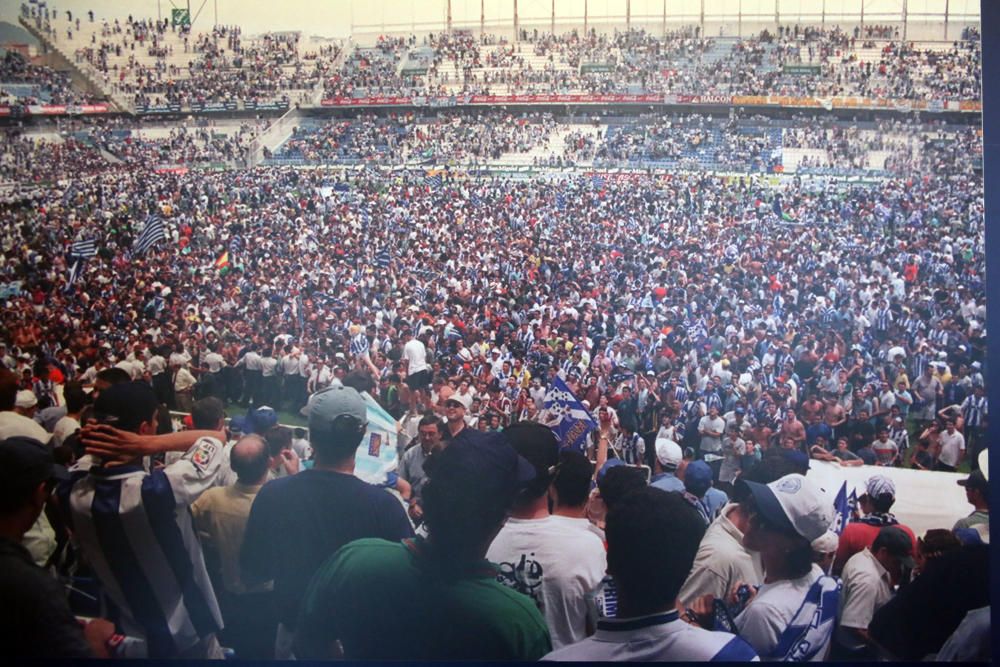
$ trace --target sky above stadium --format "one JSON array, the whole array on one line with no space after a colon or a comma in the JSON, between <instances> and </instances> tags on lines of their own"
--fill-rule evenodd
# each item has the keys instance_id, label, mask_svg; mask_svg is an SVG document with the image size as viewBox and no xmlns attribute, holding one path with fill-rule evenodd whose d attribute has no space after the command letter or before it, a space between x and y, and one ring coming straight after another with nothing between
<instances>
[{"instance_id":1,"label":"sky above stadium","mask_svg":"<svg viewBox=\"0 0 1000 667\"><path fill-rule=\"evenodd\" d=\"M48 0L48 5L60 11L70 10L86 19L87 10L94 10L96 17L123 20L131 13L135 17L170 17L172 8L190 8L196 31L210 29L213 23L242 25L245 36L270 31L298 30L307 34L333 38L349 37L352 31L371 34L382 28L418 32L438 29L446 23L447 0L238 0L189 0L119 0ZM706 0L705 19L734 19L741 9L744 23L771 23L778 8L784 21L793 23L858 22L862 6L867 23L899 21L903 7L907 6L911 21L927 24L939 21L947 8L954 22L979 21L979 0L906 0L856 0L760 0ZM454 26L478 29L482 16L487 29L512 25L514 0L450 0ZM522 26L546 28L554 7L560 29L583 24L584 2L580 0L518 0L518 12ZM699 22L700 4L695 0L630 0L632 21L657 23L665 7L671 23L690 24ZM587 11L592 22L608 16L611 24L625 24L625 0L587 0ZM0 1L0 19L16 24L20 3L16 0Z\"/></svg>"}]
</instances>

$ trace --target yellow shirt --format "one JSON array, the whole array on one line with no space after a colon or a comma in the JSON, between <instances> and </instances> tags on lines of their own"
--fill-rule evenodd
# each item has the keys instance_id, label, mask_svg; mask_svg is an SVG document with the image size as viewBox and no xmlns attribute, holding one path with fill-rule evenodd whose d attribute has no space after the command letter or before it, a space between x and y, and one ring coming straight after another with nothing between
<instances>
[{"instance_id":1,"label":"yellow shirt","mask_svg":"<svg viewBox=\"0 0 1000 667\"><path fill-rule=\"evenodd\" d=\"M266 582L247 589L240 579L240 552L251 507L261 485L248 486L238 482L231 486L211 488L203 493L191 506L195 526L204 545L215 552L219 559L224 588L231 593L238 594L271 590L273 582Z\"/></svg>"}]
</instances>

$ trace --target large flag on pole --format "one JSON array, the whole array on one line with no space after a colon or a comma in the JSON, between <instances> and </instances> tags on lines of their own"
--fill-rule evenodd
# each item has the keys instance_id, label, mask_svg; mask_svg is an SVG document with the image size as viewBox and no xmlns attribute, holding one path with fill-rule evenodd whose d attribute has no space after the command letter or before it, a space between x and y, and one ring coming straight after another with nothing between
<instances>
[{"instance_id":1,"label":"large flag on pole","mask_svg":"<svg viewBox=\"0 0 1000 667\"><path fill-rule=\"evenodd\" d=\"M133 245L133 251L139 254L143 254L149 250L155 243L166 238L165 228L162 218L158 216L148 216L143 229Z\"/></svg>"},{"instance_id":2,"label":"large flag on pole","mask_svg":"<svg viewBox=\"0 0 1000 667\"><path fill-rule=\"evenodd\" d=\"M586 438L589 432L597 428L597 424L587 410L572 393L561 378L556 377L544 398L545 413L542 421L555 432L563 448L573 448L581 451L585 450Z\"/></svg>"}]
</instances>

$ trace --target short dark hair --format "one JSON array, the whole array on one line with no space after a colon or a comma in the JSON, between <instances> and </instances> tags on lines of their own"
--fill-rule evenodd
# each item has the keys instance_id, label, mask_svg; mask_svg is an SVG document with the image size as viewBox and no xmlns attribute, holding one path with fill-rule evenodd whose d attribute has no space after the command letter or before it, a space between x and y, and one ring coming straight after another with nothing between
<instances>
[{"instance_id":1,"label":"short dark hair","mask_svg":"<svg viewBox=\"0 0 1000 667\"><path fill-rule=\"evenodd\" d=\"M276 425L266 431L264 437L271 457L278 456L282 450L287 449L291 446L292 436L291 430L287 427Z\"/></svg>"},{"instance_id":2,"label":"short dark hair","mask_svg":"<svg viewBox=\"0 0 1000 667\"><path fill-rule=\"evenodd\" d=\"M687 578L706 528L704 521L696 511L678 494L647 486L628 493L609 509L606 527L609 569L622 596L628 598L631 608L642 614L674 603L681 587Z\"/></svg>"},{"instance_id":3,"label":"short dark hair","mask_svg":"<svg viewBox=\"0 0 1000 667\"><path fill-rule=\"evenodd\" d=\"M191 414L193 427L197 429L213 430L217 429L219 424L225 417L225 407L221 400L213 396L209 396L196 401L192 406Z\"/></svg>"},{"instance_id":4,"label":"short dark hair","mask_svg":"<svg viewBox=\"0 0 1000 667\"><path fill-rule=\"evenodd\" d=\"M442 422L440 418L432 412L428 412L418 421L418 428L432 425L437 427L439 434L443 434L444 431Z\"/></svg>"},{"instance_id":5,"label":"short dark hair","mask_svg":"<svg viewBox=\"0 0 1000 667\"><path fill-rule=\"evenodd\" d=\"M766 485L786 475L798 472L798 466L783 456L766 456L760 461L756 463L748 470L740 474L738 480L755 482ZM732 502L742 502L750 497L749 486L738 483L734 485Z\"/></svg>"},{"instance_id":6,"label":"short dark hair","mask_svg":"<svg viewBox=\"0 0 1000 667\"><path fill-rule=\"evenodd\" d=\"M68 413L79 413L90 401L89 395L83 390L81 382L75 380L65 383L63 394Z\"/></svg>"},{"instance_id":7,"label":"short dark hair","mask_svg":"<svg viewBox=\"0 0 1000 667\"><path fill-rule=\"evenodd\" d=\"M647 486L645 475L642 470L633 466L620 465L609 469L598 479L598 487L602 499L609 510L615 505L629 492Z\"/></svg>"},{"instance_id":8,"label":"short dark hair","mask_svg":"<svg viewBox=\"0 0 1000 667\"><path fill-rule=\"evenodd\" d=\"M321 431L310 430L310 444L314 450L314 458L328 463L343 461L349 457L353 457L366 432L366 425L351 417L345 415L337 418L326 428Z\"/></svg>"},{"instance_id":9,"label":"short dark hair","mask_svg":"<svg viewBox=\"0 0 1000 667\"><path fill-rule=\"evenodd\" d=\"M341 381L344 386L352 388L359 392L371 392L374 386L374 383L368 374L360 371L355 370L348 373Z\"/></svg>"},{"instance_id":10,"label":"short dark hair","mask_svg":"<svg viewBox=\"0 0 1000 667\"><path fill-rule=\"evenodd\" d=\"M594 466L583 453L572 449L562 449L559 454L558 470L552 483L558 496L558 505L568 507L578 507L584 504L589 496Z\"/></svg>"},{"instance_id":11,"label":"short dark hair","mask_svg":"<svg viewBox=\"0 0 1000 667\"><path fill-rule=\"evenodd\" d=\"M881 494L877 496L869 496L869 498L874 510L879 513L888 513L895 502L895 498L894 495L886 493L887 494Z\"/></svg>"},{"instance_id":12,"label":"short dark hair","mask_svg":"<svg viewBox=\"0 0 1000 667\"><path fill-rule=\"evenodd\" d=\"M239 439L231 451L230 460L230 465L240 481L251 483L260 480L268 469L270 459L268 442L258 434L248 434ZM261 442L260 446L249 454L245 453L246 447L241 447L242 443L251 439Z\"/></svg>"},{"instance_id":13,"label":"short dark hair","mask_svg":"<svg viewBox=\"0 0 1000 667\"><path fill-rule=\"evenodd\" d=\"M95 379L103 382L112 385L130 382L132 378L124 369L117 367L110 367L102 370L96 374Z\"/></svg>"},{"instance_id":14,"label":"short dark hair","mask_svg":"<svg viewBox=\"0 0 1000 667\"><path fill-rule=\"evenodd\" d=\"M504 434L518 454L534 466L536 475L534 479L526 485L520 496L519 501L531 502L545 495L554 477L554 467L559 463L559 441L551 429L537 422L523 421L510 426L504 430Z\"/></svg>"}]
</instances>

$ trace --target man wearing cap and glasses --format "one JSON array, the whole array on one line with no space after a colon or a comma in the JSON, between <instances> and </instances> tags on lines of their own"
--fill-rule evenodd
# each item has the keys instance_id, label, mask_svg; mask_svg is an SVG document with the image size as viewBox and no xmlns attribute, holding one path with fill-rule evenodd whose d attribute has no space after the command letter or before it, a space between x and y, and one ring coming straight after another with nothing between
<instances>
[{"instance_id":1,"label":"man wearing cap and glasses","mask_svg":"<svg viewBox=\"0 0 1000 667\"><path fill-rule=\"evenodd\" d=\"M367 408L361 395L351 387L333 386L313 395L307 405L310 445L314 448L314 468L264 484L254 501L247 524L241 555L241 574L246 585L272 580L279 621L275 652L276 659L290 659L300 602L311 577L320 565L346 543L360 538L375 537L396 541L414 534L411 525L398 501L383 490L354 477L355 455L364 438L367 425Z\"/></svg>"},{"instance_id":2,"label":"man wearing cap and glasses","mask_svg":"<svg viewBox=\"0 0 1000 667\"><path fill-rule=\"evenodd\" d=\"M81 627L72 614L57 580L33 562L31 556L20 542L41 514L58 475L65 475L65 470L54 464L51 450L36 440L19 436L0 441L0 598L3 602L0 618L0 629L5 655L9 658L85 658L94 657ZM110 624L102 621L94 621L86 636L91 637L102 625L106 630ZM97 648L113 634L113 627L99 640Z\"/></svg>"},{"instance_id":3,"label":"man wearing cap and glasses","mask_svg":"<svg viewBox=\"0 0 1000 667\"><path fill-rule=\"evenodd\" d=\"M497 567L485 560L487 549L502 527L519 491L536 476L534 467L516 453L502 433L483 435L467 429L448 447L427 461L428 481L424 489L424 517L429 536L403 540L363 539L347 544L320 568L304 594L296 646L297 657L311 659L340 657L353 660L537 660L552 648L544 619L531 599L497 582Z\"/></svg>"},{"instance_id":4,"label":"man wearing cap and glasses","mask_svg":"<svg viewBox=\"0 0 1000 667\"><path fill-rule=\"evenodd\" d=\"M466 413L471 406L472 400L470 395L454 392L444 401L446 426L443 436L445 440L451 440L457 437L467 425L466 418Z\"/></svg>"}]
</instances>

